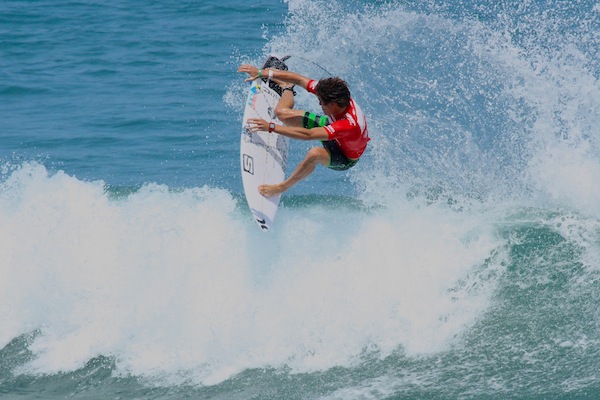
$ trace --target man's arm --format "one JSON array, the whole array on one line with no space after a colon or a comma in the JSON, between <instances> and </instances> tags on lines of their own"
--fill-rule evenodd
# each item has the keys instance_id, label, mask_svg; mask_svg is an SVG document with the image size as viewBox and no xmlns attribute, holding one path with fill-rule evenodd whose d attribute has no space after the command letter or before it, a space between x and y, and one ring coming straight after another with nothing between
<instances>
[{"instance_id":1,"label":"man's arm","mask_svg":"<svg viewBox=\"0 0 600 400\"><path fill-rule=\"evenodd\" d=\"M328 140L329 138L327 130L323 127L317 127L310 129L293 126L275 125L275 129L271 131L293 139L304 140ZM259 131L269 131L269 125L271 124L263 119L248 119L250 130L254 132Z\"/></svg>"},{"instance_id":2,"label":"man's arm","mask_svg":"<svg viewBox=\"0 0 600 400\"><path fill-rule=\"evenodd\" d=\"M250 81L259 78L259 72L262 78L270 78L274 80L281 81L298 85L306 89L308 84L311 79L294 72L281 70L270 68L260 69L254 66L247 64L243 64L238 68L238 72L244 73L242 72L248 73L249 77L245 81Z\"/></svg>"}]
</instances>

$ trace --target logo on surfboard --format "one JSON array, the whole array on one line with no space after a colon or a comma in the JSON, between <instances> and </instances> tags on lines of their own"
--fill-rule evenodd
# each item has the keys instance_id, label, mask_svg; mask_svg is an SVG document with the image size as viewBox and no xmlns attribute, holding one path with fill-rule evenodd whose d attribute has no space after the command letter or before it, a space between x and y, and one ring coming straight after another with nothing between
<instances>
[{"instance_id":1,"label":"logo on surfboard","mask_svg":"<svg viewBox=\"0 0 600 400\"><path fill-rule=\"evenodd\" d=\"M243 154L243 170L253 175L254 175L254 161L252 157L246 154Z\"/></svg>"}]
</instances>

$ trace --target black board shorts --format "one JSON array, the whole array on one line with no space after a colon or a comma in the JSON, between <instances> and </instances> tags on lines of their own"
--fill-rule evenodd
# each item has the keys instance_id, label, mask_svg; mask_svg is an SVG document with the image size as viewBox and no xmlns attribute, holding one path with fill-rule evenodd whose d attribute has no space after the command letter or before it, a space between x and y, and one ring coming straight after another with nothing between
<instances>
[{"instance_id":1,"label":"black board shorts","mask_svg":"<svg viewBox=\"0 0 600 400\"><path fill-rule=\"evenodd\" d=\"M330 154L330 160L328 168L339 171L347 170L355 165L358 161L358 159L351 159L344 155L336 140L328 140L326 141L321 141L323 146ZM317 126L322 127L329 124L328 118L324 116L320 116L306 111L303 117L303 128L311 129Z\"/></svg>"}]
</instances>

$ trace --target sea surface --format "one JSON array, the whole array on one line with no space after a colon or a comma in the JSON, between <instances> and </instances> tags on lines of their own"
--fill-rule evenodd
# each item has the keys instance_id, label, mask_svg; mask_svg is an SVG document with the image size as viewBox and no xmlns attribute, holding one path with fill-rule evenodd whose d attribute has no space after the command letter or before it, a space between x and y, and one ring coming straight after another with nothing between
<instances>
[{"instance_id":1,"label":"sea surface","mask_svg":"<svg viewBox=\"0 0 600 400\"><path fill-rule=\"evenodd\" d=\"M0 398L5 399L592 399L600 399L600 3L596 0L436 0L418 1L300 0L0 1ZM290 56L290 69L314 78L341 75L367 115L372 141L359 164L345 173L322 168L285 194L271 232L258 229L245 203L239 165L240 126L248 85L236 70L240 63L260 64L271 53ZM290 148L290 171L314 143L294 141ZM317 100L299 88L296 106L319 112Z\"/></svg>"}]
</instances>

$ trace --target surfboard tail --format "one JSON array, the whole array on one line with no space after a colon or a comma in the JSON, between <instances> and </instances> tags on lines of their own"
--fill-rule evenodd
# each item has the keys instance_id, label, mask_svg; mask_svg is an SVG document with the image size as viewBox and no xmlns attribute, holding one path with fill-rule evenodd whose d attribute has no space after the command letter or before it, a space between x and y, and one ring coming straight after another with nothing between
<instances>
[{"instance_id":1,"label":"surfboard tail","mask_svg":"<svg viewBox=\"0 0 600 400\"><path fill-rule=\"evenodd\" d=\"M282 70L288 70L288 68L285 62L290 56L279 57L274 55L270 55L264 63L262 68L274 68Z\"/></svg>"},{"instance_id":2,"label":"surfboard tail","mask_svg":"<svg viewBox=\"0 0 600 400\"><path fill-rule=\"evenodd\" d=\"M291 56L285 56L280 58L274 55L270 55L267 59L261 68L273 68L287 71L288 68L284 61L288 59ZM279 94L281 97L282 93L282 89L279 84L271 80L268 80L269 87ZM263 82L267 82L267 78L263 78Z\"/></svg>"}]
</instances>

